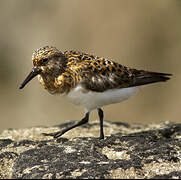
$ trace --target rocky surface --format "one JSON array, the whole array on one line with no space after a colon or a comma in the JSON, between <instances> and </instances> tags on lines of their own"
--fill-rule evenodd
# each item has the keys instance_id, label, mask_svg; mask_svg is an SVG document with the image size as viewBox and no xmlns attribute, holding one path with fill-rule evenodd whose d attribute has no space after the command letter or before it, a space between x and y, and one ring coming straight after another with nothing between
<instances>
[{"instance_id":1,"label":"rocky surface","mask_svg":"<svg viewBox=\"0 0 181 180\"><path fill-rule=\"evenodd\" d=\"M75 129L65 134L61 138L55 139L51 137L44 137L41 133L55 132L74 123L75 122L68 122L56 127L36 127L16 130L14 129L3 131L0 135L0 178L19 178L30 179L35 178L39 179L46 178L181 178L181 124L177 124L166 122L160 124L142 125L131 125L124 123L115 123L107 121L104 122L105 138L104 140L99 140L99 123L96 121Z\"/></svg>"}]
</instances>

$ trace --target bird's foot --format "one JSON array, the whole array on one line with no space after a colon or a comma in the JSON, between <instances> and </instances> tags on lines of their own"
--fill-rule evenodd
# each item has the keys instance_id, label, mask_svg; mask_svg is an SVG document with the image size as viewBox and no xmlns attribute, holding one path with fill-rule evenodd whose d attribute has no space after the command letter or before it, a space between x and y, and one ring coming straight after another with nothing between
<instances>
[{"instance_id":1,"label":"bird's foot","mask_svg":"<svg viewBox=\"0 0 181 180\"><path fill-rule=\"evenodd\" d=\"M60 131L53 133L42 133L42 135L47 136L51 136L55 138L57 138L64 134L64 132Z\"/></svg>"}]
</instances>

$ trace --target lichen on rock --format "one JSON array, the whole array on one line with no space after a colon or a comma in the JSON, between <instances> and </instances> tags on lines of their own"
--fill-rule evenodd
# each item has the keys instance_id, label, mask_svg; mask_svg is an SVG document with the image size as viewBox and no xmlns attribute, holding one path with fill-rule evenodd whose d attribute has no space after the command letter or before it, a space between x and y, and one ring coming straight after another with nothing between
<instances>
[{"instance_id":1,"label":"lichen on rock","mask_svg":"<svg viewBox=\"0 0 181 180\"><path fill-rule=\"evenodd\" d=\"M51 137L46 137L40 134L44 132L48 133L58 131L60 127L61 129L75 122L66 123L56 127L37 127L15 130L4 130L0 135L0 178L21 178L30 179L34 178L39 179L46 178L50 179L55 178L123 178L181 178L181 124L176 124L167 122L158 124L144 125L131 125L124 123L116 123L108 121L105 121L104 125L105 135L105 139L100 141L98 137L99 131L99 126L98 122L91 122L88 124L70 131L58 139L54 139Z\"/></svg>"}]
</instances>

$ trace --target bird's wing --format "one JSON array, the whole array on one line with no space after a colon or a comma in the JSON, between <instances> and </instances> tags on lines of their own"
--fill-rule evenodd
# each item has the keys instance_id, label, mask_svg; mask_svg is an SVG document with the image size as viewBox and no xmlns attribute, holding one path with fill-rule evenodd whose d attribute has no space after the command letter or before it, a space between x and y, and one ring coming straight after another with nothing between
<instances>
[{"instance_id":1,"label":"bird's wing","mask_svg":"<svg viewBox=\"0 0 181 180\"><path fill-rule=\"evenodd\" d=\"M129 87L138 86L161 81L165 81L169 79L170 74L160 73L133 69L119 64L113 61L103 58L101 58L96 56L78 52L74 51L71 51L67 53L68 61L68 67L71 71L76 79L74 81L78 83L81 83L86 89L98 92L102 92L111 89L125 88Z\"/></svg>"}]
</instances>

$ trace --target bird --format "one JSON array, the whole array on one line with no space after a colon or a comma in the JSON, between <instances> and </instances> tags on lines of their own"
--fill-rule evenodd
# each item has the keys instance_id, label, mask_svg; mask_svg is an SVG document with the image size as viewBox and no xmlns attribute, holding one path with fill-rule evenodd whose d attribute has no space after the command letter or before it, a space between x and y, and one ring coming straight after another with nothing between
<instances>
[{"instance_id":1,"label":"bird","mask_svg":"<svg viewBox=\"0 0 181 180\"><path fill-rule=\"evenodd\" d=\"M145 70L140 70L122 65L112 60L79 51L72 50L63 52L53 46L44 46L34 51L32 56L33 66L31 71L19 87L19 89L23 89L27 83L37 76L40 83L49 93L54 95L57 94L63 96L73 104L79 107L84 108L85 112L85 116L81 120L76 122L72 125L60 131L53 133L44 133L45 136L52 136L57 138L76 127L80 126L87 123L89 119L90 112L97 109L100 123L100 139L104 139L104 134L103 123L104 115L102 107L111 104L119 103L131 97L138 92L140 88L148 84L160 82L164 82L170 79L171 74L167 73L153 72Z\"/></svg>"}]
</instances>

